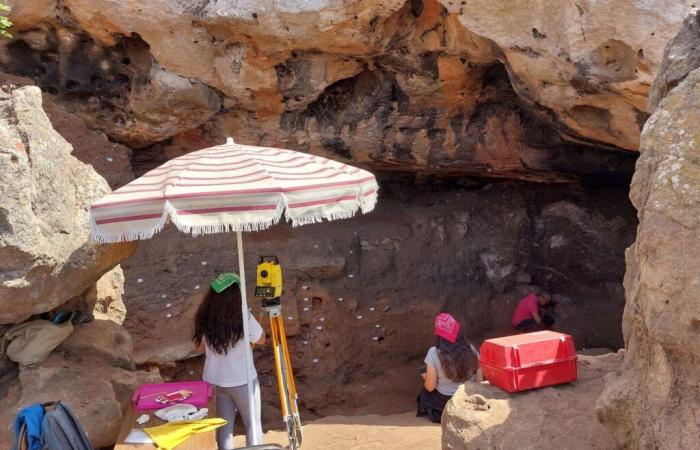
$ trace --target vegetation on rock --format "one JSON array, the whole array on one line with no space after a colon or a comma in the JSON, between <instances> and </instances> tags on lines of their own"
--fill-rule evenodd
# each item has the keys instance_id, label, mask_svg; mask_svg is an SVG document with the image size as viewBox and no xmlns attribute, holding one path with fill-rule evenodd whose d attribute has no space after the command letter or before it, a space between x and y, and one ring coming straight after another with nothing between
<instances>
[{"instance_id":1,"label":"vegetation on rock","mask_svg":"<svg viewBox=\"0 0 700 450\"><path fill-rule=\"evenodd\" d=\"M7 38L12 38L12 36L9 32L8 29L12 27L12 23L8 17L4 15L0 14L0 37ZM10 10L9 6L3 3L0 3L0 11L9 12Z\"/></svg>"}]
</instances>

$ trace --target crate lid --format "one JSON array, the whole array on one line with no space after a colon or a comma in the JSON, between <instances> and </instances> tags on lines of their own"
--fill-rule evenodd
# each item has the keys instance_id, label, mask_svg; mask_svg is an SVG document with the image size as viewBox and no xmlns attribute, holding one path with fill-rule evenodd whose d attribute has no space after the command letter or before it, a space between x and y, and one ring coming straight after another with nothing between
<instances>
[{"instance_id":1,"label":"crate lid","mask_svg":"<svg viewBox=\"0 0 700 450\"><path fill-rule=\"evenodd\" d=\"M571 336L551 331L539 331L530 333L521 334L486 340L482 345L480 351L480 363L505 368L529 367L535 365L576 358L575 348Z\"/></svg>"}]
</instances>

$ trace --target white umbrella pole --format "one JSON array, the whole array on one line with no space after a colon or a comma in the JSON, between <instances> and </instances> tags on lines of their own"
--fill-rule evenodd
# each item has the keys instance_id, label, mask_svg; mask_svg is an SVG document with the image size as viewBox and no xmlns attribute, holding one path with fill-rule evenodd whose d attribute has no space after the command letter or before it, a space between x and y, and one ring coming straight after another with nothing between
<instances>
[{"instance_id":1,"label":"white umbrella pole","mask_svg":"<svg viewBox=\"0 0 700 450\"><path fill-rule=\"evenodd\" d=\"M253 438L253 442L246 445L258 445L263 443L257 441L258 434L255 407L255 401L251 375L254 364L248 324L249 312L247 300L247 296L244 261L242 232L238 230L237 238L238 259L242 308L244 342L246 355L245 362L250 423L251 431Z\"/></svg>"}]
</instances>

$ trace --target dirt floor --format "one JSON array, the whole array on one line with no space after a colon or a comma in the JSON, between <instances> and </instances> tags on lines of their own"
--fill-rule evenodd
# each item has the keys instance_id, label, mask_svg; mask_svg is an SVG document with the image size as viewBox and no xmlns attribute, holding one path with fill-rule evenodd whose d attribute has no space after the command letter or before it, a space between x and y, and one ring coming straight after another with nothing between
<instances>
[{"instance_id":1,"label":"dirt floor","mask_svg":"<svg viewBox=\"0 0 700 450\"><path fill-rule=\"evenodd\" d=\"M357 383L337 384L328 396L338 401L328 401L322 408L309 408L305 400L307 392L304 386L299 386L301 417L305 422L331 416L389 415L412 410L415 406L415 399L421 387L420 369L422 365L417 361L411 361L386 370L382 377L376 377ZM262 414L263 425L265 430L283 427L280 410L278 406L279 399L275 379L272 375L259 375L264 403ZM178 366L178 371L172 375L174 380L200 379L203 361L199 358ZM243 431L239 418L236 429ZM393 381L387 384L387 378Z\"/></svg>"},{"instance_id":2,"label":"dirt floor","mask_svg":"<svg viewBox=\"0 0 700 450\"><path fill-rule=\"evenodd\" d=\"M345 409L342 415L330 415L321 419L304 421L304 449L312 450L323 449L376 449L389 450L449 448L463 450L476 448L485 449L559 449L584 450L595 449L606 450L614 447L612 436L595 418L594 405L602 390L605 375L618 370L623 353L612 353L605 349L589 349L578 354L578 380L573 383L511 395L486 383L469 383L457 393L445 413L442 426L430 423L426 418L416 418L411 405L402 410L411 412L385 415L369 414L362 411L377 408L383 401L387 410L401 406L409 401L393 400L376 385L360 386L367 391L362 397L369 399L364 407L352 410ZM265 433L265 443L287 444L286 432L273 429ZM241 428L235 442L238 446L245 445ZM278 426L268 422L265 428ZM521 445L520 438L526 439L527 444Z\"/></svg>"},{"instance_id":3,"label":"dirt floor","mask_svg":"<svg viewBox=\"0 0 700 450\"><path fill-rule=\"evenodd\" d=\"M423 418L416 418L414 412L383 416L379 415L347 416L331 416L305 424L303 429L304 435L303 448L310 450L316 449L331 450L363 450L367 449L396 450L414 449L431 450L441 448L441 428L439 424L434 424ZM270 431L265 434L265 443L275 443L285 446L287 442L286 432L280 431ZM245 442L244 436L238 436L235 441L237 446L242 446Z\"/></svg>"}]
</instances>

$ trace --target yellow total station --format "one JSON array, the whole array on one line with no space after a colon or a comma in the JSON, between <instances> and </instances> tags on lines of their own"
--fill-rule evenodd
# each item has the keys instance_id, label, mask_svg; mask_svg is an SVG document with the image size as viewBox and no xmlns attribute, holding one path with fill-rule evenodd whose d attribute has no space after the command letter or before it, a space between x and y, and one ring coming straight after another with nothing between
<instances>
[{"instance_id":1,"label":"yellow total station","mask_svg":"<svg viewBox=\"0 0 700 450\"><path fill-rule=\"evenodd\" d=\"M279 298L282 294L282 288L283 284L281 267L277 256L261 256L257 269L257 278L256 283L255 296L270 300Z\"/></svg>"}]
</instances>

